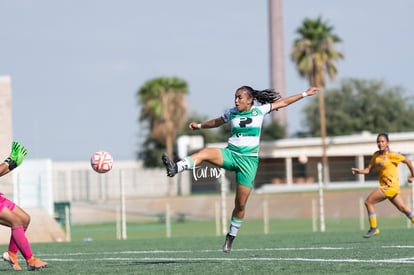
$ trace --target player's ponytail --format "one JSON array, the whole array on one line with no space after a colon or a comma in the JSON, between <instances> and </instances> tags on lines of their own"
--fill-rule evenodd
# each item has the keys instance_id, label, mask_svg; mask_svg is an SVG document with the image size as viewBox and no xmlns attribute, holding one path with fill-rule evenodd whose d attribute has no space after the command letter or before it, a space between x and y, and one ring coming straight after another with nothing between
<instances>
[{"instance_id":1,"label":"player's ponytail","mask_svg":"<svg viewBox=\"0 0 414 275\"><path fill-rule=\"evenodd\" d=\"M249 86L243 86L238 89L239 90L246 90L251 96L255 100L261 104L271 103L276 101L280 99L281 97L280 93L274 91L273 89L257 90L254 89Z\"/></svg>"}]
</instances>

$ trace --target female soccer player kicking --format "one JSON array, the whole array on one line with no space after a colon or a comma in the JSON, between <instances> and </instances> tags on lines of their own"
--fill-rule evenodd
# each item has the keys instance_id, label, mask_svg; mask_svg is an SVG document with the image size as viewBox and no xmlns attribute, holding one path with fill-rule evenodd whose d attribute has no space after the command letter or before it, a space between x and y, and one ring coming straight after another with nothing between
<instances>
[{"instance_id":1,"label":"female soccer player kicking","mask_svg":"<svg viewBox=\"0 0 414 275\"><path fill-rule=\"evenodd\" d=\"M222 116L202 123L192 122L189 124L189 128L194 130L219 127L225 123L230 123L232 128L227 147L223 149L219 148L205 148L191 155L176 163L171 160L167 154L163 154L162 159L167 171L167 175L171 177L180 172L191 169L205 161L230 171L234 171L236 175L237 188L236 186L235 205L232 214L230 227L223 248L223 252L230 252L233 241L237 234L244 218L247 201L254 183L259 161L259 149L261 129L265 115L273 111L287 106L305 97L317 94L318 88L310 88L305 92L282 99L279 93L269 89L263 90L255 90L248 86L242 86L236 90L234 99L235 107L229 109ZM253 105L255 100L261 105Z\"/></svg>"}]
</instances>

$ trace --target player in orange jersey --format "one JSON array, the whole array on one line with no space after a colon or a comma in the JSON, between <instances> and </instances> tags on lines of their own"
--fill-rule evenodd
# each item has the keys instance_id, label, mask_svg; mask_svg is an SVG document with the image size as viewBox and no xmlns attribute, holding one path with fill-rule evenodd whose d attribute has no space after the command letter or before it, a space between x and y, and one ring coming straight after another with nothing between
<instances>
[{"instance_id":1,"label":"player in orange jersey","mask_svg":"<svg viewBox=\"0 0 414 275\"><path fill-rule=\"evenodd\" d=\"M365 169L351 168L353 174L369 174L374 167L378 173L379 188L371 192L364 202L368 213L370 228L368 232L362 237L369 238L374 235L378 235L380 231L377 226L377 220L374 205L387 199L400 211L403 213L414 223L414 213L405 203L400 193L400 184L398 178L398 165L402 163L406 164L410 171L411 175L408 179L409 182L414 182L414 168L411 161L401 154L390 150L389 145L389 139L388 134L384 133L378 134L376 142L379 150L374 153L369 164Z\"/></svg>"}]
</instances>

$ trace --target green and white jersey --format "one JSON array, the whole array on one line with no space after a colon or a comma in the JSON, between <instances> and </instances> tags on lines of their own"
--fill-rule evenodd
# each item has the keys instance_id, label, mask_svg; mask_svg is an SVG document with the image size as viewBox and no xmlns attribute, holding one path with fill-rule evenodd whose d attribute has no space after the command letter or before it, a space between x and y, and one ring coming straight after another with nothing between
<instances>
[{"instance_id":1,"label":"green and white jersey","mask_svg":"<svg viewBox=\"0 0 414 275\"><path fill-rule=\"evenodd\" d=\"M264 118L264 116L271 111L271 103L259 106L254 106L249 110L245 112L239 112L236 107L234 107L226 111L222 117L225 122L230 122L232 131L228 141L228 146L227 148L236 153L248 156L258 156L259 152L261 130Z\"/></svg>"}]
</instances>

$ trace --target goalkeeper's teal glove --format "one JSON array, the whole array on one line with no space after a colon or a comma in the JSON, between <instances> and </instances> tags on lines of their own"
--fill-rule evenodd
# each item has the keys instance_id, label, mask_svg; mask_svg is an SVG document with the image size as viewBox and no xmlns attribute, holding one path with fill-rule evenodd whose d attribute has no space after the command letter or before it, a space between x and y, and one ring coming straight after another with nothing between
<instances>
[{"instance_id":1,"label":"goalkeeper's teal glove","mask_svg":"<svg viewBox=\"0 0 414 275\"><path fill-rule=\"evenodd\" d=\"M27 149L18 142L17 141L13 141L12 143L12 147L10 155L4 162L9 168L10 171L17 167L18 166L22 163L27 154Z\"/></svg>"}]
</instances>

